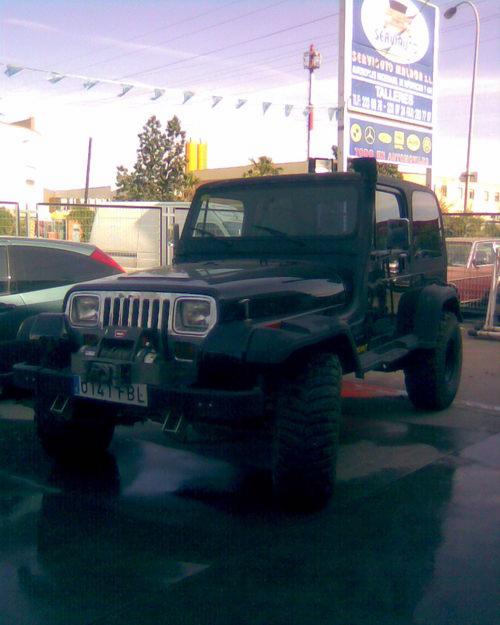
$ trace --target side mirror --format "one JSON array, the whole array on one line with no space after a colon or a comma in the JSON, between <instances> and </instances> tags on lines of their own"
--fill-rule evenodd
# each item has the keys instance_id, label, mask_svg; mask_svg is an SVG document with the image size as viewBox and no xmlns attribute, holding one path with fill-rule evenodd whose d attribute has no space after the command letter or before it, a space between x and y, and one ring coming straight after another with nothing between
<instances>
[{"instance_id":1,"label":"side mirror","mask_svg":"<svg viewBox=\"0 0 500 625\"><path fill-rule=\"evenodd\" d=\"M409 220L405 218L403 219L391 219L387 221L387 248L392 249L409 250L409 238L410 240L409 231Z\"/></svg>"},{"instance_id":2,"label":"side mirror","mask_svg":"<svg viewBox=\"0 0 500 625\"><path fill-rule=\"evenodd\" d=\"M482 266L490 263L488 261L487 253L483 251L477 251L474 258L471 264L475 267Z\"/></svg>"}]
</instances>

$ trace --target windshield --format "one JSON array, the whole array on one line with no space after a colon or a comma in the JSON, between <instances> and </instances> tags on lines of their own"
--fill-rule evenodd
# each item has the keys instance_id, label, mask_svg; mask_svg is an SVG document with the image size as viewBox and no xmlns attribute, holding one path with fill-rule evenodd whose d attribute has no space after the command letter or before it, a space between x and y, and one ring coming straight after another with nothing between
<instances>
[{"instance_id":1,"label":"windshield","mask_svg":"<svg viewBox=\"0 0 500 625\"><path fill-rule=\"evenodd\" d=\"M446 245L447 249L448 265L451 266L460 266L464 267L468 265L467 264L472 246L472 242L457 242L447 241Z\"/></svg>"},{"instance_id":2,"label":"windshield","mask_svg":"<svg viewBox=\"0 0 500 625\"><path fill-rule=\"evenodd\" d=\"M312 184L305 181L298 184L266 184L261 186L253 185L214 189L200 195L193 207L193 215L184 235L193 238L230 238L237 244L238 239L265 238L296 239L312 237L342 237L353 234L356 228L358 196L356 187L345 184Z\"/></svg>"}]
</instances>

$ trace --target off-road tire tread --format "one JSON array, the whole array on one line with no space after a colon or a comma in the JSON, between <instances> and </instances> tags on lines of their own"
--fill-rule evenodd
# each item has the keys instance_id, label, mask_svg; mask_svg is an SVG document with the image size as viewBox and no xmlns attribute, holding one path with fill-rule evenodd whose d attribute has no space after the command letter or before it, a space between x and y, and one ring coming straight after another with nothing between
<instances>
[{"instance_id":1,"label":"off-road tire tread","mask_svg":"<svg viewBox=\"0 0 500 625\"><path fill-rule=\"evenodd\" d=\"M276 424L274 469L274 484L277 496L283 501L316 505L325 502L333 492L339 433L342 369L338 357L330 354L321 354L310 358L303 368L289 377L278 405Z\"/></svg>"}]
</instances>

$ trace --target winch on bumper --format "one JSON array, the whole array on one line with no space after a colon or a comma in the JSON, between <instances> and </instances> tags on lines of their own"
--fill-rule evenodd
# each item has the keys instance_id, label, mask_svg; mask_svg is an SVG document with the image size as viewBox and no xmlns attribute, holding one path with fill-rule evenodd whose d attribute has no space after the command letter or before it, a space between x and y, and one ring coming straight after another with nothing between
<instances>
[{"instance_id":1,"label":"winch on bumper","mask_svg":"<svg viewBox=\"0 0 500 625\"><path fill-rule=\"evenodd\" d=\"M203 388L197 385L198 369L196 360L179 359L174 355L166 358L155 349L141 329L107 327L96 345L84 345L70 354L70 365L60 369L24 363L14 365L14 375L16 386L34 391L37 395L77 397L85 400L110 403L127 413L126 422L140 421L146 417L164 414L166 410L174 410L192 421L217 422L249 420L262 416L264 402L262 390L258 387L244 390L234 390Z\"/></svg>"}]
</instances>

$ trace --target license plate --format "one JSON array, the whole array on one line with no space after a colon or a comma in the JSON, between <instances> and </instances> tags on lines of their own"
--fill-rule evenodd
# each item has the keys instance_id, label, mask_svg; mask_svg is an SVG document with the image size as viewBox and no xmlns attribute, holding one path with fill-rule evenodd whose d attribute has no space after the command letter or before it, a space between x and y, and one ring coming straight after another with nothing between
<instances>
[{"instance_id":1,"label":"license plate","mask_svg":"<svg viewBox=\"0 0 500 625\"><path fill-rule=\"evenodd\" d=\"M76 396L104 401L145 407L148 405L147 386L144 384L131 384L116 387L106 383L90 382L83 382L78 375L75 379L75 388L74 393Z\"/></svg>"}]
</instances>

